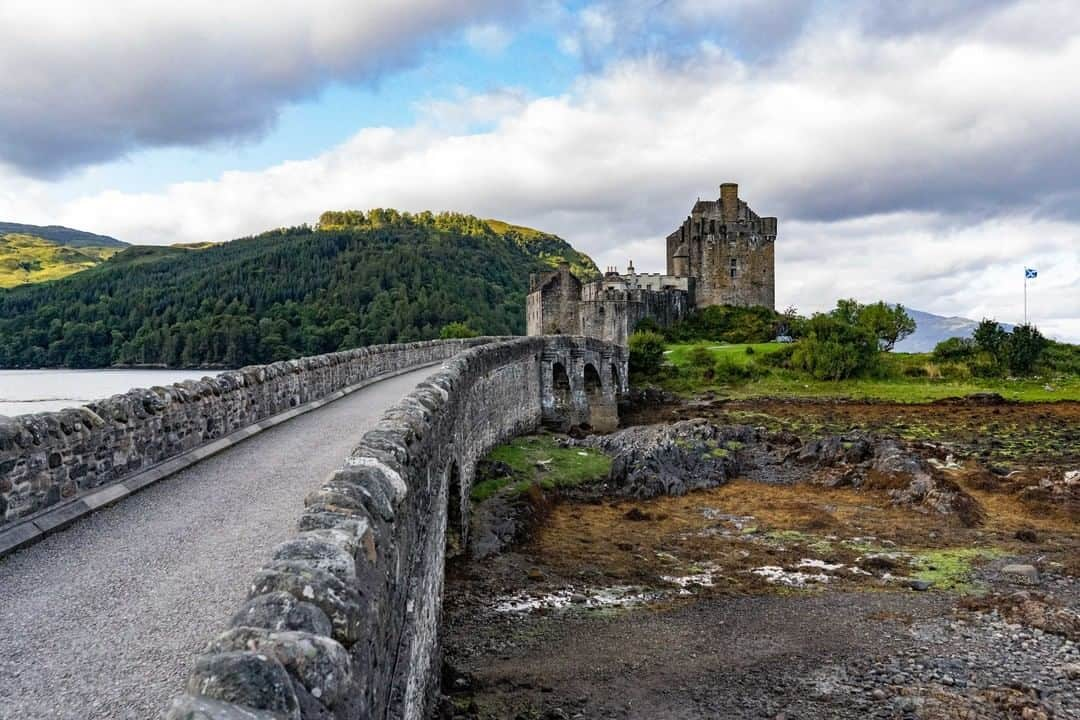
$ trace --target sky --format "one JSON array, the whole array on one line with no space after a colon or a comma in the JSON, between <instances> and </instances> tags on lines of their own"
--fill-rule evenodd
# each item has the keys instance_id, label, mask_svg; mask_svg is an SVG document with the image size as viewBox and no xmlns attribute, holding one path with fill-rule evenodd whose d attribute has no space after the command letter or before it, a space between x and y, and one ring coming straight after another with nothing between
<instances>
[{"instance_id":1,"label":"sky","mask_svg":"<svg viewBox=\"0 0 1080 720\"><path fill-rule=\"evenodd\" d=\"M276 227L312 223L327 209L455 210L558 233L604 266L664 271L664 240L699 198L716 199L720 182L739 182L741 198L761 215L778 216L776 304L806 312L828 309L840 297L896 302L938 314L1022 321L1025 265L1040 272L1028 286L1028 314L1046 334L1080 342L1080 15L1073 0L398 0L185 0L0 0L0 26L10 29L0 46L0 220L71 226L141 244L228 240Z\"/></svg>"}]
</instances>

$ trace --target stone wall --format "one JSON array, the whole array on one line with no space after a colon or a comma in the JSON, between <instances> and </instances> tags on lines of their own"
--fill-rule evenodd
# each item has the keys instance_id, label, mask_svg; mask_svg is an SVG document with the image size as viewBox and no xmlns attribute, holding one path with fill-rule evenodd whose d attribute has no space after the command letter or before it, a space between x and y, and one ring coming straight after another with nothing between
<instances>
[{"instance_id":1,"label":"stone wall","mask_svg":"<svg viewBox=\"0 0 1080 720\"><path fill-rule=\"evenodd\" d=\"M6 418L0 415L0 529L98 487L114 483L160 463L278 414L384 373L441 361L473 346L492 341L482 338L377 346L261 366L252 366L195 381L132 391L76 409Z\"/></svg>"},{"instance_id":2,"label":"stone wall","mask_svg":"<svg viewBox=\"0 0 1080 720\"><path fill-rule=\"evenodd\" d=\"M734 182L720 185L720 198L716 200L698 200L691 209L691 213L666 240L667 270L668 274L685 274L696 279L693 301L696 308L713 305L762 306L773 308L775 304L775 244L777 232L777 218L760 216L738 197L738 186Z\"/></svg>"},{"instance_id":3,"label":"stone wall","mask_svg":"<svg viewBox=\"0 0 1080 720\"><path fill-rule=\"evenodd\" d=\"M230 629L214 640L196 661L184 695L174 701L167 717L173 720L427 718L438 690L438 632L448 534L464 539L476 461L497 444L532 429L560 412L551 394L556 371L569 372L565 412L588 417L590 399L611 399L626 388L626 350L597 340L571 337L529 337L486 344L460 353L383 416L323 487L309 496L294 539L280 546L250 585L249 598L232 619ZM587 380L594 373L601 378L599 390Z\"/></svg>"}]
</instances>

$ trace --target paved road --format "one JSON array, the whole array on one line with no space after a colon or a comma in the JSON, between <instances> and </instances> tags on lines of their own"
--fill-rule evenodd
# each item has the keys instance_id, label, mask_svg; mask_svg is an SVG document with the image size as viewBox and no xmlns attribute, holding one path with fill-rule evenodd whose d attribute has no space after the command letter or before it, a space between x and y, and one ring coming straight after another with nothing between
<instances>
[{"instance_id":1,"label":"paved road","mask_svg":"<svg viewBox=\"0 0 1080 720\"><path fill-rule=\"evenodd\" d=\"M364 431L389 407L435 370L428 368L386 380L257 435L5 559L0 560L0 719L95 718L106 719L155 718L181 689L192 661L207 641L219 632L244 599L247 582L268 558L273 547L291 536L305 495L341 464Z\"/></svg>"}]
</instances>

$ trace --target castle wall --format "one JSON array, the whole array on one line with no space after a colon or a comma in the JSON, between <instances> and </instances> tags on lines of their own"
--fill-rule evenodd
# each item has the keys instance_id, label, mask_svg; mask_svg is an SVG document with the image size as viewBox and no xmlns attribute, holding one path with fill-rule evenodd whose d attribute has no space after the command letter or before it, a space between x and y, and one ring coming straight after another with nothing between
<instances>
[{"instance_id":1,"label":"castle wall","mask_svg":"<svg viewBox=\"0 0 1080 720\"><path fill-rule=\"evenodd\" d=\"M668 326L687 315L692 304L690 294L687 290L671 288L661 290L645 289L618 289L606 288L601 280L583 286L579 308L580 316L580 334L601 339L625 347L629 338L640 321L647 317L655 320L662 326Z\"/></svg>"},{"instance_id":2,"label":"castle wall","mask_svg":"<svg viewBox=\"0 0 1080 720\"><path fill-rule=\"evenodd\" d=\"M526 299L526 334L531 336L561 334L571 335L580 334L580 318L578 312L578 303L580 299L582 283L572 274L568 264L562 264L556 270L530 276L530 292Z\"/></svg>"},{"instance_id":3,"label":"castle wall","mask_svg":"<svg viewBox=\"0 0 1080 720\"><path fill-rule=\"evenodd\" d=\"M686 274L695 279L694 302L696 306L726 305L775 307L775 242L778 220L774 217L760 217L737 196L738 185L726 182L721 187L721 198L715 201L697 201L685 221L667 240L667 264L670 273L676 271L674 253L683 241L688 252Z\"/></svg>"}]
</instances>

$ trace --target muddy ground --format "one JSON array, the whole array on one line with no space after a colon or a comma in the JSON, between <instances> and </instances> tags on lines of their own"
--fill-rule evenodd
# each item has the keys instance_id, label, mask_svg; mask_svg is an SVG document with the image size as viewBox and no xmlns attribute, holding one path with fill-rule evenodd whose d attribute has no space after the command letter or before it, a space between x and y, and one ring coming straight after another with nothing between
<instances>
[{"instance_id":1,"label":"muddy ground","mask_svg":"<svg viewBox=\"0 0 1080 720\"><path fill-rule=\"evenodd\" d=\"M1044 487L1080 467L1080 403L1032 406L956 403L910 406L869 403L718 402L708 400L640 408L623 416L629 423L702 417L793 432L805 439L857 429L907 439L984 508L986 520L972 527L956 517L896 505L886 489L830 487L788 476L778 480L753 472L714 489L644 501L606 496L597 487L529 496L532 535L507 551L481 561L458 558L449 563L444 610L444 717L484 718L1080 718L1080 521L1075 504L1047 495ZM1018 563L1033 566L1033 575L1005 570Z\"/></svg>"}]
</instances>

